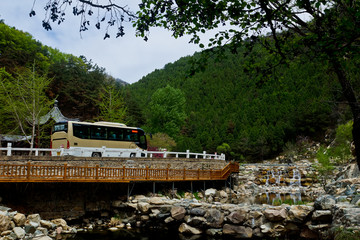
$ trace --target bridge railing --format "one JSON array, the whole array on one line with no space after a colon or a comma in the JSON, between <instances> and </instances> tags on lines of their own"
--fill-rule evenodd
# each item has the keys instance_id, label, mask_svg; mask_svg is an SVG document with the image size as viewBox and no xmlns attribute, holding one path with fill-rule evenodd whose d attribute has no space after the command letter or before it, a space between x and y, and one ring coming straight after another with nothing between
<instances>
[{"instance_id":1,"label":"bridge railing","mask_svg":"<svg viewBox=\"0 0 360 240\"><path fill-rule=\"evenodd\" d=\"M143 181L185 181L208 180L226 180L232 172L238 172L239 166L237 163L230 162L225 168L217 170L204 170L172 169L168 168L164 169L153 169L148 167L144 168L126 168L125 166L116 168L115 167L85 166L70 166L66 163L63 165L50 165L34 164L29 161L29 162L22 164L18 164L0 163L0 182L120 182Z\"/></svg>"},{"instance_id":2,"label":"bridge railing","mask_svg":"<svg viewBox=\"0 0 360 240\"><path fill-rule=\"evenodd\" d=\"M202 153L193 153L188 150L185 152L154 151L150 151L139 149L130 149L108 148L104 147L100 148L80 147L72 147L69 149L61 148L57 149L41 148L15 148L11 146L10 142L6 148L0 148L0 151L6 152L6 156L19 155L27 155L42 156L46 155L57 156L72 156L87 157L91 157L93 153L100 153L102 157L124 157L147 158L181 158L210 159L225 160L225 155L216 153L212 154L206 153L206 150Z\"/></svg>"}]
</instances>

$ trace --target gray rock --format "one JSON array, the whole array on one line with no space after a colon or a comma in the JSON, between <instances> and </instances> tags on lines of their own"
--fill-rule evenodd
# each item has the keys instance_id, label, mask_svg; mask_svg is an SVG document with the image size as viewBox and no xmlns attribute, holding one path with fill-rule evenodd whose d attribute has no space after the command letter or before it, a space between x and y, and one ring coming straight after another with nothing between
<instances>
[{"instance_id":1,"label":"gray rock","mask_svg":"<svg viewBox=\"0 0 360 240\"><path fill-rule=\"evenodd\" d=\"M196 216L195 217L191 217L186 220L186 223L192 226L201 226L206 223L206 219L204 217Z\"/></svg>"},{"instance_id":2,"label":"gray rock","mask_svg":"<svg viewBox=\"0 0 360 240\"><path fill-rule=\"evenodd\" d=\"M336 202L336 200L334 196L329 195L325 195L316 199L314 203L314 206L316 210L330 210L335 206Z\"/></svg>"},{"instance_id":3,"label":"gray rock","mask_svg":"<svg viewBox=\"0 0 360 240\"><path fill-rule=\"evenodd\" d=\"M14 228L13 229L14 234L15 232L16 237L20 239L24 238L26 233L25 234L25 230L20 227L16 227Z\"/></svg>"},{"instance_id":4,"label":"gray rock","mask_svg":"<svg viewBox=\"0 0 360 240\"><path fill-rule=\"evenodd\" d=\"M270 221L276 222L279 221L285 220L287 217L286 210L282 208L283 209L277 210L279 209L268 209L264 210L264 216Z\"/></svg>"},{"instance_id":5,"label":"gray rock","mask_svg":"<svg viewBox=\"0 0 360 240\"><path fill-rule=\"evenodd\" d=\"M344 194L348 196L353 195L354 195L355 192L356 194L356 190L355 186L348 186L350 185L346 186L346 190L345 190Z\"/></svg>"},{"instance_id":6,"label":"gray rock","mask_svg":"<svg viewBox=\"0 0 360 240\"><path fill-rule=\"evenodd\" d=\"M170 217L170 213L160 213L156 215L156 218L160 220L165 219L168 217Z\"/></svg>"},{"instance_id":7,"label":"gray rock","mask_svg":"<svg viewBox=\"0 0 360 240\"><path fill-rule=\"evenodd\" d=\"M205 192L205 197L215 196L217 191L216 189L210 188L212 189L207 189Z\"/></svg>"},{"instance_id":8,"label":"gray rock","mask_svg":"<svg viewBox=\"0 0 360 240\"><path fill-rule=\"evenodd\" d=\"M252 234L252 229L248 227L241 226L228 224L225 224L223 228L223 234L226 235L237 235L235 236L244 239L252 238L253 232Z\"/></svg>"},{"instance_id":9,"label":"gray rock","mask_svg":"<svg viewBox=\"0 0 360 240\"><path fill-rule=\"evenodd\" d=\"M9 208L4 206L0 206L0 211L7 212L11 211L11 208Z\"/></svg>"},{"instance_id":10,"label":"gray rock","mask_svg":"<svg viewBox=\"0 0 360 240\"><path fill-rule=\"evenodd\" d=\"M355 205L360 199L360 195L356 195L352 198L351 203L351 204Z\"/></svg>"},{"instance_id":11,"label":"gray rock","mask_svg":"<svg viewBox=\"0 0 360 240\"><path fill-rule=\"evenodd\" d=\"M153 205L160 205L164 204L163 198L159 197L152 197L149 199L149 203Z\"/></svg>"},{"instance_id":12,"label":"gray rock","mask_svg":"<svg viewBox=\"0 0 360 240\"><path fill-rule=\"evenodd\" d=\"M301 205L294 205L290 207L289 207L287 215L287 221L290 222L298 223L302 223L307 217L314 209L315 208L311 206Z\"/></svg>"},{"instance_id":13,"label":"gray rock","mask_svg":"<svg viewBox=\"0 0 360 240\"><path fill-rule=\"evenodd\" d=\"M36 225L36 223L30 222L31 223L27 223L24 227L24 229L26 233L31 234L35 233L36 229L39 225Z\"/></svg>"},{"instance_id":14,"label":"gray rock","mask_svg":"<svg viewBox=\"0 0 360 240\"><path fill-rule=\"evenodd\" d=\"M248 216L247 211L243 209L241 209L230 213L225 219L225 221L227 221L233 224L240 224L245 222Z\"/></svg>"},{"instance_id":15,"label":"gray rock","mask_svg":"<svg viewBox=\"0 0 360 240\"><path fill-rule=\"evenodd\" d=\"M186 209L180 206L173 206L171 209L171 217L175 219L175 220L179 220L183 219L186 213Z\"/></svg>"},{"instance_id":16,"label":"gray rock","mask_svg":"<svg viewBox=\"0 0 360 240\"><path fill-rule=\"evenodd\" d=\"M224 221L224 213L223 213L216 209L211 209L207 211L204 217L205 217L208 225L209 226L213 228L220 228L222 225Z\"/></svg>"},{"instance_id":17,"label":"gray rock","mask_svg":"<svg viewBox=\"0 0 360 240\"><path fill-rule=\"evenodd\" d=\"M206 212L203 208L194 208L190 210L190 214L196 216L204 216Z\"/></svg>"},{"instance_id":18,"label":"gray rock","mask_svg":"<svg viewBox=\"0 0 360 240\"><path fill-rule=\"evenodd\" d=\"M138 210L142 212L142 213L146 213L148 212L150 208L150 204L145 202L138 202L137 206Z\"/></svg>"}]
</instances>

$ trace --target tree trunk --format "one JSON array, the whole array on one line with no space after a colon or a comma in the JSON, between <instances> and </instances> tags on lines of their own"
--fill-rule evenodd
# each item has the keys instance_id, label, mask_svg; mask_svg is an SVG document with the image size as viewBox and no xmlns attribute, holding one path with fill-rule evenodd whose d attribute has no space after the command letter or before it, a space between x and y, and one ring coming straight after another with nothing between
<instances>
[{"instance_id":1,"label":"tree trunk","mask_svg":"<svg viewBox=\"0 0 360 240\"><path fill-rule=\"evenodd\" d=\"M360 171L360 106L355 95L355 93L348 78L347 77L339 61L340 60L334 59L336 58L331 58L331 62L334 68L335 72L342 87L342 89L344 96L347 100L349 105L350 106L353 117L353 128L352 132L355 149L356 162Z\"/></svg>"}]
</instances>

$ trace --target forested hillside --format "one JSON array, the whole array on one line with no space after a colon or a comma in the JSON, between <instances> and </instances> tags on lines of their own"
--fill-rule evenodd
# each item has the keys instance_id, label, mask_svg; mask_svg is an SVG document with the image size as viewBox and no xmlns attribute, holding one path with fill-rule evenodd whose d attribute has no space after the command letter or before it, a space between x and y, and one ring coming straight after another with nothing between
<instances>
[{"instance_id":1,"label":"forested hillside","mask_svg":"<svg viewBox=\"0 0 360 240\"><path fill-rule=\"evenodd\" d=\"M259 160L273 156L284 149L287 143L293 143L301 137L309 137L313 139L321 139L328 129L351 118L347 105L343 103L336 78L328 69L327 62L318 62L304 55L291 62L287 62L279 66L266 68L273 58L258 44L247 57L243 57L243 49L238 49L239 54L233 54L227 51L224 57L216 61L211 59L204 71L198 71L193 75L189 74L192 67L191 61L198 58L199 54L182 58L175 62L167 64L163 69L152 72L136 83L125 86L124 92L124 84L105 74L105 69L90 61L85 56L77 57L43 45L28 34L0 23L0 64L2 80L9 77L10 82L15 82L25 69L35 69L36 73L45 76L51 80L45 95L51 100L58 99L60 108L65 116L78 118L85 121L105 120L110 121L120 121L129 125L142 127L153 136L157 133L163 133L151 140L153 145L183 151L188 149L195 152L205 151L210 152L223 151L231 158L240 159L244 158ZM3 93L0 99L1 113L0 134L21 134L18 125L6 107L6 97ZM103 112L109 94L118 96L111 112ZM354 82L359 77L355 62L349 62L347 68ZM360 89L359 84L354 84L355 88ZM47 140L41 146L48 146Z\"/></svg>"},{"instance_id":2,"label":"forested hillside","mask_svg":"<svg viewBox=\"0 0 360 240\"><path fill-rule=\"evenodd\" d=\"M190 62L191 57L184 57L174 63L168 64L161 70L156 70L128 88L130 92L143 111L145 119L152 116L151 108L153 92L169 85L174 88L182 91L186 98L185 109L186 118L179 134L171 135L177 142L177 149L182 150L189 149L197 152L205 150L211 152L221 149L236 159L244 158L250 158L259 160L270 157L284 149L286 143L294 143L298 138L307 137L314 139L321 139L329 127L336 125L338 121L345 121L348 116L347 107L340 107L342 100L339 93L339 87L332 73L326 71L327 67L326 62L316 62L304 56L299 57L294 61L282 65L265 72L260 71L256 66L271 61L271 56L267 52L258 45L247 58L242 57L241 50L239 54L233 54L227 53L225 58L218 61L211 61L205 70L189 77ZM158 132L149 123L145 128L149 131Z\"/></svg>"},{"instance_id":3,"label":"forested hillside","mask_svg":"<svg viewBox=\"0 0 360 240\"><path fill-rule=\"evenodd\" d=\"M62 112L66 117L75 118L85 121L104 120L101 111L100 102L106 101L106 96L103 94L106 88L120 90L120 86L124 85L122 81L117 81L112 77L107 75L104 68L100 67L84 56L77 57L71 54L63 53L56 49L44 45L36 40L29 34L8 26L4 22L0 22L0 78L1 82L0 99L0 134L10 134L31 135L31 132L27 129L29 124L27 122L31 114L24 112L29 115L18 118L21 112L14 112L9 103L13 102L10 98L18 98L22 96L15 96L19 87L26 87L28 91L35 90L24 85L23 78L29 75L28 72L32 72L36 76L48 79L50 83L44 87L46 94L48 103L43 103L43 109L37 113L37 118L47 113L52 106L53 101L57 99ZM45 147L49 147L49 140L45 138L41 145ZM49 127L43 127L44 136L49 136ZM19 102L17 107L24 109L23 103ZM123 104L122 97L120 102Z\"/></svg>"}]
</instances>

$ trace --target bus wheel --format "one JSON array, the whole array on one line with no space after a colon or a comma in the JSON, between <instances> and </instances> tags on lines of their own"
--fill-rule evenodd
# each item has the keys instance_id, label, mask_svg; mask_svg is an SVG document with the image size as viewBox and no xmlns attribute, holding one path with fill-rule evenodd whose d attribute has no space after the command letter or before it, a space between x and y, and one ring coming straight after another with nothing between
<instances>
[{"instance_id":1,"label":"bus wheel","mask_svg":"<svg viewBox=\"0 0 360 240\"><path fill-rule=\"evenodd\" d=\"M136 157L136 154L135 153L131 153L130 156L130 158Z\"/></svg>"},{"instance_id":2,"label":"bus wheel","mask_svg":"<svg viewBox=\"0 0 360 240\"><path fill-rule=\"evenodd\" d=\"M101 153L99 152L93 152L92 155L92 157L101 157Z\"/></svg>"}]
</instances>

